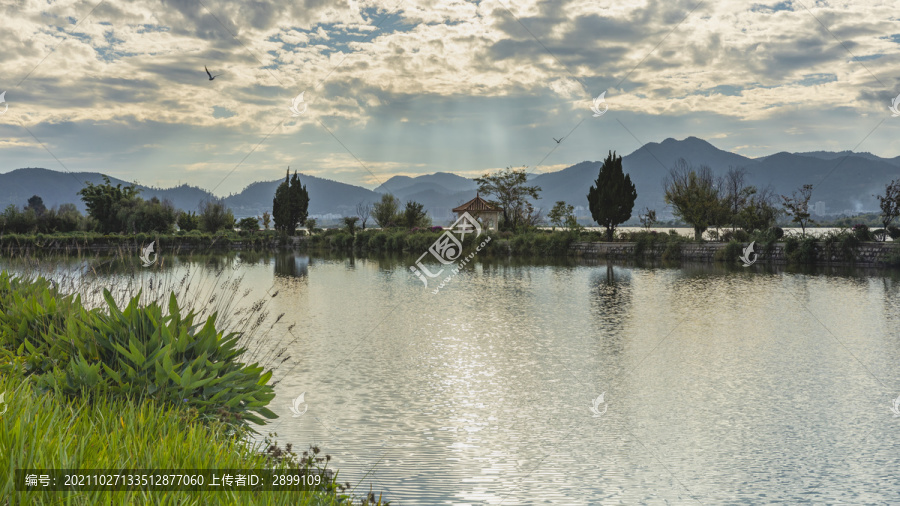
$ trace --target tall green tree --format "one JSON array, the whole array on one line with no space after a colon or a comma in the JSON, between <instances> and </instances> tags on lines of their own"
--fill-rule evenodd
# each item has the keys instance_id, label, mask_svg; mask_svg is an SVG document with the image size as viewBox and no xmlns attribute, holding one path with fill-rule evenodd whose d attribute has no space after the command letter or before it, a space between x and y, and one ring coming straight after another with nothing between
<instances>
[{"instance_id":1,"label":"tall green tree","mask_svg":"<svg viewBox=\"0 0 900 506\"><path fill-rule=\"evenodd\" d=\"M212 233L222 230L233 230L235 223L235 219L231 210L226 207L223 199L208 201L201 204L199 216L199 220L200 230L205 232Z\"/></svg>"},{"instance_id":2,"label":"tall green tree","mask_svg":"<svg viewBox=\"0 0 900 506\"><path fill-rule=\"evenodd\" d=\"M693 167L683 159L679 159L669 173L664 183L664 196L665 202L673 207L673 214L693 227L696 241L700 241L704 232L711 226L715 225L722 209L721 201L716 182L711 170L708 166Z\"/></svg>"},{"instance_id":3,"label":"tall green tree","mask_svg":"<svg viewBox=\"0 0 900 506\"><path fill-rule=\"evenodd\" d=\"M590 187L587 197L593 219L600 225L606 227L606 236L607 242L613 240L615 227L631 218L632 212L637 195L635 186L632 182L629 175L623 172L621 156L616 156L615 152L610 151L601 168L594 185Z\"/></svg>"},{"instance_id":4,"label":"tall green tree","mask_svg":"<svg viewBox=\"0 0 900 506\"><path fill-rule=\"evenodd\" d=\"M557 201L548 214L548 219L553 226L553 231L557 226L562 227L569 221L569 217L573 217L574 206L566 204L566 201Z\"/></svg>"},{"instance_id":5,"label":"tall green tree","mask_svg":"<svg viewBox=\"0 0 900 506\"><path fill-rule=\"evenodd\" d=\"M398 221L399 209L399 200L391 194L383 194L380 202L375 203L372 208L372 217L380 228L387 228L396 225Z\"/></svg>"},{"instance_id":6,"label":"tall green tree","mask_svg":"<svg viewBox=\"0 0 900 506\"><path fill-rule=\"evenodd\" d=\"M199 228L199 216L198 216L192 212L187 212L181 211L178 215L176 222L180 230L187 231L185 232L195 230Z\"/></svg>"},{"instance_id":7,"label":"tall green tree","mask_svg":"<svg viewBox=\"0 0 900 506\"><path fill-rule=\"evenodd\" d=\"M302 185L296 172L291 176L288 168L285 180L277 187L273 201L273 210L272 214L275 229L288 234L294 234L299 224L304 225L308 217L309 196L305 186Z\"/></svg>"},{"instance_id":8,"label":"tall green tree","mask_svg":"<svg viewBox=\"0 0 900 506\"><path fill-rule=\"evenodd\" d=\"M294 232L294 228L289 228L291 221L290 198L290 189L289 170L285 179L277 188L273 200L273 210L272 214L274 223L275 230L290 234Z\"/></svg>"},{"instance_id":9,"label":"tall green tree","mask_svg":"<svg viewBox=\"0 0 900 506\"><path fill-rule=\"evenodd\" d=\"M100 231L107 233L127 231L127 215L123 215L122 210L133 208L136 203L140 190L133 185L128 185L124 189L120 183L114 187L108 177L103 175L104 185L95 185L89 182L78 192L85 204L89 215L97 221Z\"/></svg>"},{"instance_id":10,"label":"tall green tree","mask_svg":"<svg viewBox=\"0 0 900 506\"><path fill-rule=\"evenodd\" d=\"M251 234L256 233L259 229L259 218L255 217L245 217L238 222L238 226L242 232L247 232Z\"/></svg>"},{"instance_id":11,"label":"tall green tree","mask_svg":"<svg viewBox=\"0 0 900 506\"><path fill-rule=\"evenodd\" d=\"M290 223L292 224L291 231L295 230L299 226L303 226L308 218L308 214L309 196L305 185L302 185L296 171L295 171L290 181L290 187L289 191L290 199Z\"/></svg>"},{"instance_id":12,"label":"tall green tree","mask_svg":"<svg viewBox=\"0 0 900 506\"><path fill-rule=\"evenodd\" d=\"M47 210L45 206L41 197L37 195L35 195L28 199L27 204L25 208L26 211L30 209L34 211L37 216L39 217L44 214Z\"/></svg>"},{"instance_id":13,"label":"tall green tree","mask_svg":"<svg viewBox=\"0 0 900 506\"><path fill-rule=\"evenodd\" d=\"M423 204L413 201L408 201L401 215L402 222L406 228L410 229L414 227L426 227L430 225L430 221L425 210Z\"/></svg>"},{"instance_id":14,"label":"tall green tree","mask_svg":"<svg viewBox=\"0 0 900 506\"><path fill-rule=\"evenodd\" d=\"M525 168L515 169L509 167L492 175L488 173L474 180L478 186L478 193L493 196L495 199L488 201L493 205L501 210L501 217L500 228L504 230L515 230L528 227L539 218L539 213L535 213L534 209L529 199L540 199L539 193L541 188L535 185L527 185L527 174Z\"/></svg>"},{"instance_id":15,"label":"tall green tree","mask_svg":"<svg viewBox=\"0 0 900 506\"><path fill-rule=\"evenodd\" d=\"M178 218L178 214L173 204L169 200L161 201L155 196L148 201L138 198L135 205L126 212L127 231L131 233L154 232L170 233L174 231L174 226Z\"/></svg>"}]
</instances>

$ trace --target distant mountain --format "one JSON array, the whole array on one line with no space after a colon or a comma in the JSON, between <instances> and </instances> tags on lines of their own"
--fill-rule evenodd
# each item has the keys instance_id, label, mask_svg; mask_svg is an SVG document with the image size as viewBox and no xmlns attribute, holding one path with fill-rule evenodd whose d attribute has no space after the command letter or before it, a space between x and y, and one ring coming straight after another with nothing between
<instances>
[{"instance_id":1,"label":"distant mountain","mask_svg":"<svg viewBox=\"0 0 900 506\"><path fill-rule=\"evenodd\" d=\"M0 174L0 209L12 204L23 207L31 196L39 195L48 208L67 203L75 204L83 213L86 209L83 202L77 193L86 183L103 184L103 174L92 172L79 172L73 173L59 172L41 168L23 168ZM168 189L153 188L141 185L136 185L141 191L140 196L148 200L155 196L161 200L169 199L178 209L196 210L201 202L215 197L209 192L199 188L186 185ZM111 184L126 186L131 183L110 176Z\"/></svg>"},{"instance_id":2,"label":"distant mountain","mask_svg":"<svg viewBox=\"0 0 900 506\"><path fill-rule=\"evenodd\" d=\"M356 205L361 202L373 203L379 201L381 196L373 191L360 187L313 176L297 173L301 183L305 185L310 197L308 214L339 214L347 216L356 215ZM237 218L249 216L259 216L265 211L271 212L273 198L278 185L285 179L280 179L273 181L252 183L238 194L226 197L225 202L233 211Z\"/></svg>"},{"instance_id":3,"label":"distant mountain","mask_svg":"<svg viewBox=\"0 0 900 506\"><path fill-rule=\"evenodd\" d=\"M820 151L798 153L793 153L802 156L804 156L826 160L832 160L842 158L848 156L855 156L868 159L874 161L882 161L900 166L900 156L892 158L882 158L867 152L856 153L848 150L840 152Z\"/></svg>"},{"instance_id":4,"label":"distant mountain","mask_svg":"<svg viewBox=\"0 0 900 506\"><path fill-rule=\"evenodd\" d=\"M475 190L476 186L473 180L454 174L442 172L414 177L404 176L394 176L378 187L374 191L380 193L390 193L404 201L403 195L406 195L430 189L452 193Z\"/></svg>"},{"instance_id":5,"label":"distant mountain","mask_svg":"<svg viewBox=\"0 0 900 506\"><path fill-rule=\"evenodd\" d=\"M748 183L761 187L771 185L777 194L789 195L803 184L815 184L812 202L825 201L828 214L848 210L856 212L877 210L877 202L872 195L883 191L885 183L900 176L898 169L900 158L889 159L855 154L819 152L821 157L782 152L757 159L752 159L719 149L704 140L689 137L681 141L669 138L660 143L649 143L634 152L623 157L623 170L629 174L636 187L638 195L634 215L644 207L655 209L661 218L672 216L663 199L663 183L668 171L679 158L683 158L694 166L709 165L717 175L724 174L731 167L742 167L748 172ZM548 211L558 199L585 208L578 215L588 217L586 194L597 177L602 161L580 163L555 173L545 174L534 179L534 183L542 187L541 199L537 205Z\"/></svg>"},{"instance_id":6,"label":"distant mountain","mask_svg":"<svg viewBox=\"0 0 900 506\"><path fill-rule=\"evenodd\" d=\"M663 182L670 168L681 158L696 166L707 165L719 172L724 172L730 167L748 166L754 163L752 159L722 150L703 140L693 137L689 137L680 142L670 138L660 143L648 143L630 154L623 156L623 169L631 178L636 187L638 195L633 214L636 220L637 213L644 207L655 209L660 216L664 215ZM531 182L542 188L541 199L537 205L547 211L559 200L585 208L575 215L589 217L590 213L587 209L587 192L596 179L603 161L593 162L582 162L557 172L539 175Z\"/></svg>"},{"instance_id":7,"label":"distant mountain","mask_svg":"<svg viewBox=\"0 0 900 506\"><path fill-rule=\"evenodd\" d=\"M886 183L900 176L900 158L883 158L867 153L838 152L778 153L753 159L720 149L701 139L690 137L682 140L666 139L659 143L649 143L623 157L623 169L631 176L638 193L634 216L644 207L654 208L662 219L672 214L663 200L663 182L669 170L681 157L695 166L709 165L716 174L723 174L731 167L743 167L748 172L748 183L763 187L771 184L777 194L789 195L803 184L815 184L812 202L825 201L828 213L874 211L878 206L873 194L881 193ZM473 180L450 173L436 173L417 177L393 176L373 191L361 187L306 175L299 174L310 195L310 215L354 215L357 202L376 203L383 193L391 193L403 202L413 200L423 204L437 224L449 223L452 214L449 210L475 197L476 185ZM45 169L29 168L0 174L0 208L13 204L23 206L31 195L40 195L48 207L70 202L85 210L77 193L83 182L101 183L101 174L84 172L68 174ZM546 212L560 199L577 207L576 215L589 218L586 195L597 176L602 161L584 161L557 172L529 175L530 184L541 186L541 199L535 203ZM281 180L251 183L242 191L225 199L237 217L258 216L271 209L272 196ZM169 190L139 186L144 198L156 197L171 200L179 209L194 210L204 200L213 198L212 194L199 188L183 185ZM113 184L129 184L112 177Z\"/></svg>"}]
</instances>

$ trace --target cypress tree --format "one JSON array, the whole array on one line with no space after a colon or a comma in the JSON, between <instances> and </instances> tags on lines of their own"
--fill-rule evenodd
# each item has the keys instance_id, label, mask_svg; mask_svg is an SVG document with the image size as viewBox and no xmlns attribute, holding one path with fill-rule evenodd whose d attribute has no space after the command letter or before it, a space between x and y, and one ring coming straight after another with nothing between
<instances>
[{"instance_id":1,"label":"cypress tree","mask_svg":"<svg viewBox=\"0 0 900 506\"><path fill-rule=\"evenodd\" d=\"M590 187L587 197L593 219L600 225L606 227L606 239L612 242L616 226L630 219L637 195L636 189L629 176L623 172L621 156L616 156L614 152L610 152L601 167L595 185Z\"/></svg>"}]
</instances>

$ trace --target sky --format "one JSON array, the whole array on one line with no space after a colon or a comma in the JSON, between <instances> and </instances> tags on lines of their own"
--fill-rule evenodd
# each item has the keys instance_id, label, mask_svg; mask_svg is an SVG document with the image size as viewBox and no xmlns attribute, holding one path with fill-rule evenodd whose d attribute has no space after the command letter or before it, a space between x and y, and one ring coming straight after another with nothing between
<instances>
[{"instance_id":1,"label":"sky","mask_svg":"<svg viewBox=\"0 0 900 506\"><path fill-rule=\"evenodd\" d=\"M900 91L900 10L894 0L748 2L740 0L554 1L291 0L257 1L167 0L95 1L0 0L0 92L5 92L0 119L0 173L31 166L64 171L94 171L151 186L168 187L187 182L223 196L240 191L252 182L282 178L286 169L374 189L392 176L453 172L470 178L507 167L526 167L533 173L556 171L585 160L602 160L610 149L626 155L646 143L695 136L742 155L756 157L782 151L853 150L889 157L900 155L900 118L889 109Z\"/></svg>"}]
</instances>

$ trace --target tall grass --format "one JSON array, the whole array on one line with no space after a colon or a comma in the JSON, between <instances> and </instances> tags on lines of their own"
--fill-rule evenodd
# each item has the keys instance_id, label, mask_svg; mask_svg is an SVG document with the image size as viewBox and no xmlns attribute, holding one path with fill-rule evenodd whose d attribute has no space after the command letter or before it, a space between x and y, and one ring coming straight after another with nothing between
<instances>
[{"instance_id":1,"label":"tall grass","mask_svg":"<svg viewBox=\"0 0 900 506\"><path fill-rule=\"evenodd\" d=\"M261 505L337 505L352 504L349 486L337 484L337 473L331 473L328 485L314 491L198 492L178 491L156 492L150 491L16 492L13 480L15 469L206 469L288 470L317 468L327 472L327 458L323 465L306 459L273 458L268 441L250 445L218 423L200 423L194 410L173 406L162 406L150 400L137 403L128 399L68 399L50 392L40 393L29 380L18 376L0 375L0 391L4 391L7 410L0 418L0 468L7 479L0 481L1 504L69 504L74 505L119 504L152 505L160 504ZM370 504L366 497L358 503Z\"/></svg>"},{"instance_id":2,"label":"tall grass","mask_svg":"<svg viewBox=\"0 0 900 506\"><path fill-rule=\"evenodd\" d=\"M281 365L290 359L288 349L298 341L291 325L282 330L291 338L287 341L270 338L285 313L272 316L268 308L270 303L279 293L270 289L264 294L254 294L251 288L242 288L244 277L240 257L254 257L247 254L222 256L204 251L160 256L157 264L145 269L135 253L124 248L120 248L109 254L79 252L74 255L51 255L25 254L9 260L7 267L10 272L23 279L34 280L43 277L50 281L58 293L79 295L82 306L90 310L105 307L104 290L108 290L120 308L136 297L141 307L155 303L163 307L164 314L168 314L168 300L173 293L184 312L194 312L200 321L215 315L217 326L239 334L239 344L247 349L247 359L273 371L276 376ZM181 273L174 267L183 267Z\"/></svg>"}]
</instances>

